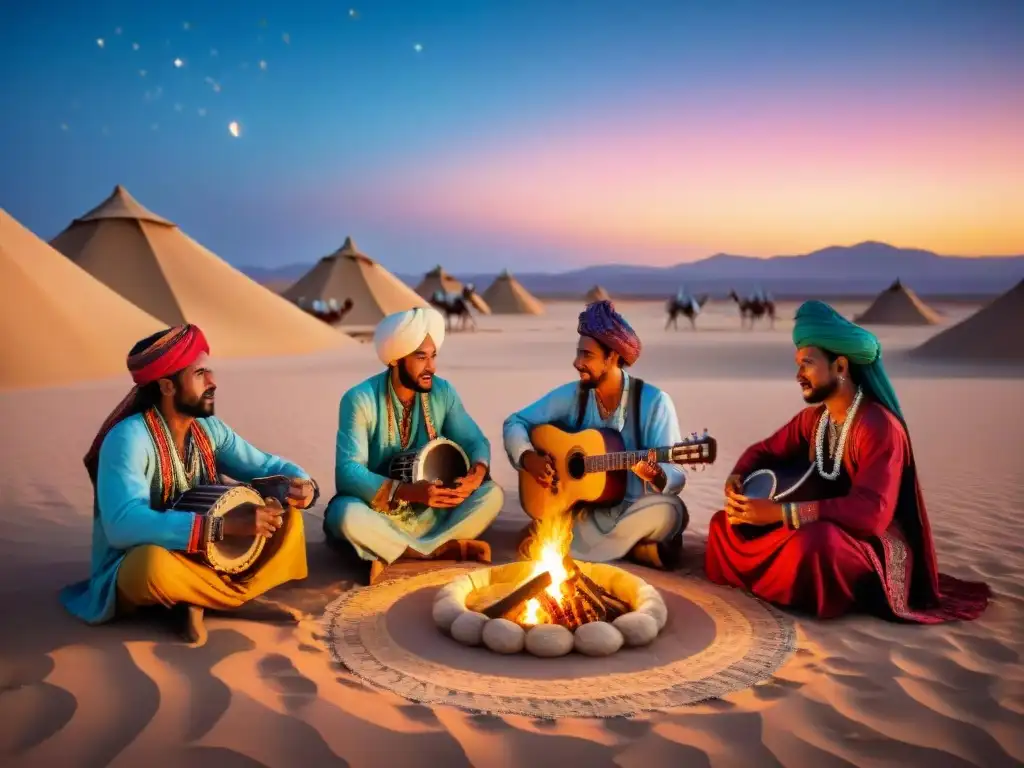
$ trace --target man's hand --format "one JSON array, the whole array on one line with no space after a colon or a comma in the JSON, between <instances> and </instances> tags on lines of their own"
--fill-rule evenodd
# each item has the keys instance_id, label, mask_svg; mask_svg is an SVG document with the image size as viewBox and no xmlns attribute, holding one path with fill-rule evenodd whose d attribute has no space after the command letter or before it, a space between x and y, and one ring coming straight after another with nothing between
<instances>
[{"instance_id":1,"label":"man's hand","mask_svg":"<svg viewBox=\"0 0 1024 768\"><path fill-rule=\"evenodd\" d=\"M762 526L783 522L783 512L782 505L766 499L751 499L731 489L726 489L726 512L729 524L748 524Z\"/></svg>"},{"instance_id":2,"label":"man's hand","mask_svg":"<svg viewBox=\"0 0 1024 768\"><path fill-rule=\"evenodd\" d=\"M542 487L546 488L550 487L553 483L557 483L557 477L551 457L540 453L535 450L530 449L525 452L521 459L521 465Z\"/></svg>"},{"instance_id":3,"label":"man's hand","mask_svg":"<svg viewBox=\"0 0 1024 768\"><path fill-rule=\"evenodd\" d=\"M666 480L664 471L660 465L645 460L638 462L631 467L632 471L645 482L650 483L660 490L664 489Z\"/></svg>"},{"instance_id":4,"label":"man's hand","mask_svg":"<svg viewBox=\"0 0 1024 768\"><path fill-rule=\"evenodd\" d=\"M396 492L394 498L399 501L436 508L453 508L465 500L458 490L445 488L440 481L424 481L412 483L402 483Z\"/></svg>"},{"instance_id":5,"label":"man's hand","mask_svg":"<svg viewBox=\"0 0 1024 768\"><path fill-rule=\"evenodd\" d=\"M740 493L742 488L742 476L738 474L732 474L726 480L724 488L727 495L730 490L736 493Z\"/></svg>"},{"instance_id":6,"label":"man's hand","mask_svg":"<svg viewBox=\"0 0 1024 768\"><path fill-rule=\"evenodd\" d=\"M299 478L292 478L287 497L288 504L292 507L298 509L306 509L312 501L314 494L314 488L313 484L309 479Z\"/></svg>"},{"instance_id":7,"label":"man's hand","mask_svg":"<svg viewBox=\"0 0 1024 768\"><path fill-rule=\"evenodd\" d=\"M239 517L225 517L223 531L225 537L232 536L251 536L258 535L270 538L283 524L285 511L278 500L271 498L265 498L263 506L254 507L251 514Z\"/></svg>"},{"instance_id":8,"label":"man's hand","mask_svg":"<svg viewBox=\"0 0 1024 768\"><path fill-rule=\"evenodd\" d=\"M485 465L479 463L474 465L470 471L465 477L459 478L455 481L455 492L461 496L464 501L467 498L480 487L486 475L487 469Z\"/></svg>"}]
</instances>

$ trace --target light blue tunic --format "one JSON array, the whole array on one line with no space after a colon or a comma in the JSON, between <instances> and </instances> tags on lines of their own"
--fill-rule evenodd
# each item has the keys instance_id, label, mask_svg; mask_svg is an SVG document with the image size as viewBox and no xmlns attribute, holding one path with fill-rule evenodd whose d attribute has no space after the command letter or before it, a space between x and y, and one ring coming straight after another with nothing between
<instances>
[{"instance_id":1,"label":"light blue tunic","mask_svg":"<svg viewBox=\"0 0 1024 768\"><path fill-rule=\"evenodd\" d=\"M674 403L667 394L649 383L644 382L641 397L641 445L636 445L634 429L632 425L632 407L628 402L632 389L630 376L624 372L624 393L618 408L605 420L601 418L592 389L584 393L588 400L581 429L600 428L611 428L621 432L626 451L672 446L682 440ZM574 429L578 410L579 384L574 382L559 387L506 419L503 426L504 447L510 462L518 469L523 453L532 448L529 436L530 429L536 425L560 422ZM666 485L662 494L676 495L681 492L686 480L685 472L677 464L661 463L666 475ZM624 509L645 495L644 482L634 473L629 472L624 499L619 508Z\"/></svg>"},{"instance_id":2,"label":"light blue tunic","mask_svg":"<svg viewBox=\"0 0 1024 768\"><path fill-rule=\"evenodd\" d=\"M61 601L68 611L88 623L97 624L110 620L115 614L117 572L128 550L141 545L156 545L168 550L187 551L195 514L187 512L153 509L154 478L159 470L156 448L141 413L121 421L107 434L101 446L96 484L90 579L66 587L61 593ZM277 456L263 452L251 445L215 416L196 420L208 435L215 454L218 472L240 482L275 474L303 478L310 477L303 469Z\"/></svg>"},{"instance_id":3,"label":"light blue tunic","mask_svg":"<svg viewBox=\"0 0 1024 768\"><path fill-rule=\"evenodd\" d=\"M404 514L394 517L373 512L374 528L380 528L381 517L394 532L391 536L371 535L377 552L368 548L369 541L359 542L361 530L346 534L346 529L354 526L353 514L368 522L370 518L363 516L384 484L390 479L387 474L390 461L398 453L425 445L430 439L423 416L419 396L414 399L411 420L413 432L408 447L403 449L400 444L401 405L389 384L388 369L351 388L341 399L336 445L335 494L325 514L325 530L334 537L347 537L363 558L381 557L391 562L407 545L426 544L428 549L455 535L472 537L479 523L485 527L500 510L503 495L493 482L487 481L463 503L454 509L409 508ZM478 463L490 466L490 443L465 409L454 387L445 379L435 376L428 403L435 434L452 440L465 451L471 465ZM391 399L395 423L389 436L387 398Z\"/></svg>"}]
</instances>

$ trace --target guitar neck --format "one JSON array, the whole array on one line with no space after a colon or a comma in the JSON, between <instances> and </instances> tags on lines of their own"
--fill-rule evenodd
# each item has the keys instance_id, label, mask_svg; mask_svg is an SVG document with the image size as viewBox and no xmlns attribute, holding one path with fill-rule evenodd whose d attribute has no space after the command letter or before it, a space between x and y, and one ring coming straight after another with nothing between
<instances>
[{"instance_id":1,"label":"guitar neck","mask_svg":"<svg viewBox=\"0 0 1024 768\"><path fill-rule=\"evenodd\" d=\"M587 456L584 461L586 473L590 473L616 471L629 469L638 462L647 461L649 454L649 450L630 451L618 452ZM670 461L671 447L662 447L655 449L657 463L665 463Z\"/></svg>"}]
</instances>

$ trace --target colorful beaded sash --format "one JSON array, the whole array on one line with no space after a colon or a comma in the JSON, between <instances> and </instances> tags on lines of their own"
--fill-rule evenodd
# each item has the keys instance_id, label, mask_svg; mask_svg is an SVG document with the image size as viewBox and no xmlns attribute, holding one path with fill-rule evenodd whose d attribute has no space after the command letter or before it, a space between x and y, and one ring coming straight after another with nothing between
<instances>
[{"instance_id":1,"label":"colorful beaded sash","mask_svg":"<svg viewBox=\"0 0 1024 768\"><path fill-rule=\"evenodd\" d=\"M218 476L214 449L206 432L195 419L192 423L189 436L186 442L186 457L179 456L168 428L162 416L156 408L150 408L142 415L156 450L158 466L154 477L153 498L158 500L162 508L167 508L178 495L196 486L217 482Z\"/></svg>"}]
</instances>

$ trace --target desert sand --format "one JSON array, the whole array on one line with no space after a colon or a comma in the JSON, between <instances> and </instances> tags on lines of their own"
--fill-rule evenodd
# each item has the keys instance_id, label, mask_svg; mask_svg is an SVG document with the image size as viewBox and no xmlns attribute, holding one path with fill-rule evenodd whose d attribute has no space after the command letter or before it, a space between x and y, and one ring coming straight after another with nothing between
<instances>
[{"instance_id":1,"label":"desert sand","mask_svg":"<svg viewBox=\"0 0 1024 768\"><path fill-rule=\"evenodd\" d=\"M900 625L865 616L820 622L797 617L798 650L770 681L709 703L627 719L541 721L419 705L373 689L330 661L318 622L325 605L364 576L322 544L321 512L331 493L338 398L345 389L380 368L367 343L302 358L225 360L218 365L218 414L253 443L299 462L322 482L325 498L306 516L310 577L271 593L268 599L303 613L298 625L208 617L208 645L190 649L159 623L135 620L88 628L65 613L57 600L58 588L88 574L92 494L81 460L97 426L129 386L127 375L101 382L0 394L0 606L0 761L3 765L130 766L460 765L687 766L1004 766L1024 763L1024 524L1021 517L1024 477L1020 467L1022 368L930 364L909 359L905 352L977 309L942 304L939 326L877 329L907 417L943 572L990 582L996 598L980 621L934 627ZM683 495L692 519L684 542L691 563L699 564L709 519L721 503L721 485L742 449L780 425L803 405L793 378L791 332L794 304L781 305L775 329L740 330L735 304L712 301L698 320L698 331L665 331L662 302L619 304L646 344L636 372L674 397L683 433L707 428L719 439L720 461L704 473L692 473ZM506 489L506 506L490 534L497 560L511 558L513 537L525 521L517 506L514 474L501 449L501 424L507 413L570 378L579 303L548 302L545 315L477 317L479 332L451 334L439 357L439 374L453 381L492 443L494 476ZM863 302L837 306L849 317L864 310Z\"/></svg>"}]
</instances>

